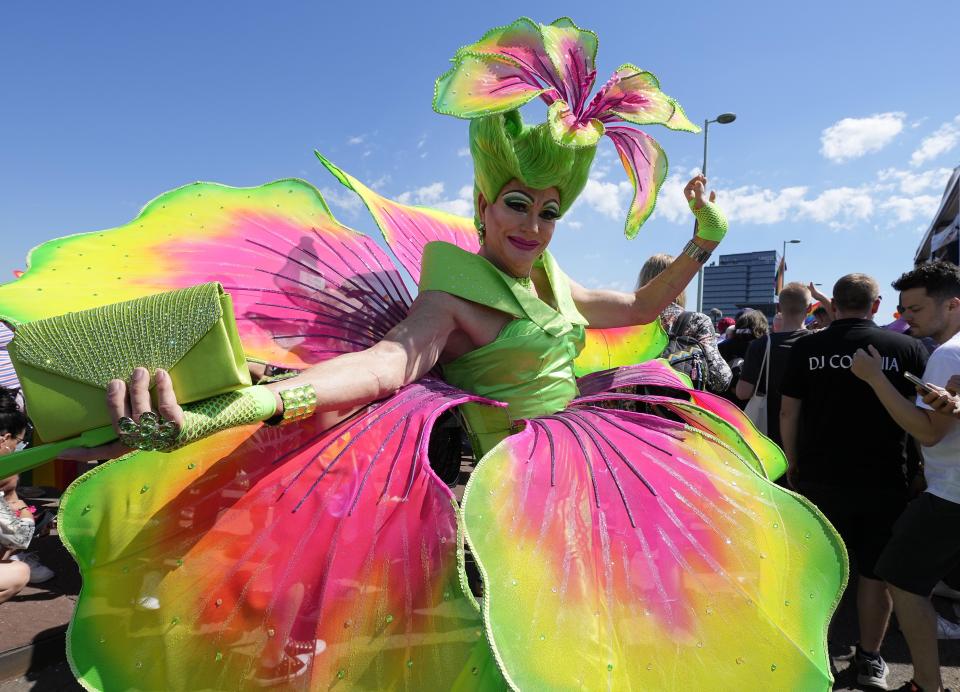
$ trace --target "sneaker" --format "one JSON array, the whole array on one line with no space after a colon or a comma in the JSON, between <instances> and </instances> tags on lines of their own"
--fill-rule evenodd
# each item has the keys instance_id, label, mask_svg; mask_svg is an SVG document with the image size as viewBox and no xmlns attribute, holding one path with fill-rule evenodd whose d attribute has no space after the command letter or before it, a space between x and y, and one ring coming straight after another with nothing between
<instances>
[{"instance_id":1,"label":"sneaker","mask_svg":"<svg viewBox=\"0 0 960 692\"><path fill-rule=\"evenodd\" d=\"M309 666L298 658L285 654L283 659L275 666L260 665L254 674L254 680L259 687L286 687L289 682L307 672Z\"/></svg>"},{"instance_id":2,"label":"sneaker","mask_svg":"<svg viewBox=\"0 0 960 692\"><path fill-rule=\"evenodd\" d=\"M858 645L852 664L855 668L857 673L857 681L860 685L876 687L884 690L888 689L886 680L889 670L887 665L883 659L879 654L872 656L862 651Z\"/></svg>"},{"instance_id":3,"label":"sneaker","mask_svg":"<svg viewBox=\"0 0 960 692\"><path fill-rule=\"evenodd\" d=\"M960 601L960 590L956 590L949 586L943 581L939 581L934 588L932 594L938 596L956 601Z\"/></svg>"},{"instance_id":4,"label":"sneaker","mask_svg":"<svg viewBox=\"0 0 960 692\"><path fill-rule=\"evenodd\" d=\"M939 615L937 617L937 639L960 639L960 624L951 621Z\"/></svg>"},{"instance_id":5,"label":"sneaker","mask_svg":"<svg viewBox=\"0 0 960 692\"><path fill-rule=\"evenodd\" d=\"M30 552L21 552L13 555L10 559L22 562L30 567L30 575L29 584L37 584L45 582L51 579L55 576L55 572L49 568L41 564L36 553Z\"/></svg>"}]
</instances>

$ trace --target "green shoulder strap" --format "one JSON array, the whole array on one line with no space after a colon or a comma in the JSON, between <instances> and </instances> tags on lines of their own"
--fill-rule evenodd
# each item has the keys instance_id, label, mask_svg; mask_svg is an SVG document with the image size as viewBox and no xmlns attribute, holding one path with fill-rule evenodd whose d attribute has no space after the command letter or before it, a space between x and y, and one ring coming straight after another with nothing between
<instances>
[{"instance_id":1,"label":"green shoulder strap","mask_svg":"<svg viewBox=\"0 0 960 692\"><path fill-rule=\"evenodd\" d=\"M446 242L436 241L427 244L424 249L419 287L420 291L439 290L498 310L519 318L528 318L551 336L559 336L571 330L573 324L587 324L573 304L567 280L550 255L545 252L541 262L549 278L561 311L555 310L534 295L516 279L501 271L484 258Z\"/></svg>"}]
</instances>

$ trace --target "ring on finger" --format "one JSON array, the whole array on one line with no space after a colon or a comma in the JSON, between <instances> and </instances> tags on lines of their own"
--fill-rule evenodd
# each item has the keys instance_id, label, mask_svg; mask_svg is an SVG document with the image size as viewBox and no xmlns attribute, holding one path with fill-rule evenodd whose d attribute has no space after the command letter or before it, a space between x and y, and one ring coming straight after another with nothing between
<instances>
[{"instance_id":1,"label":"ring on finger","mask_svg":"<svg viewBox=\"0 0 960 692\"><path fill-rule=\"evenodd\" d=\"M119 439L123 444L134 449L145 450L161 450L169 448L177 438L179 434L179 427L174 423L149 410L140 415L137 421L129 417L123 417L118 420Z\"/></svg>"}]
</instances>

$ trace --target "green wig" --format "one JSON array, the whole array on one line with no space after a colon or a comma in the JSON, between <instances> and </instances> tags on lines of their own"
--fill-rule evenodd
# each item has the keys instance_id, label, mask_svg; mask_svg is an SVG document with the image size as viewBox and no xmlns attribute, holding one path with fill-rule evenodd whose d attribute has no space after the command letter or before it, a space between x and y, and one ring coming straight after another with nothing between
<instances>
[{"instance_id":1,"label":"green wig","mask_svg":"<svg viewBox=\"0 0 960 692\"><path fill-rule=\"evenodd\" d=\"M530 188L541 189L556 187L559 193L561 215L567 211L584 188L596 150L595 146L574 148L557 144L546 123L534 126L526 125L517 109L505 113L475 119L470 122L470 147L474 165L474 179L475 223L479 224L478 201L480 192L488 202L494 202L505 185L511 180L516 179Z\"/></svg>"},{"instance_id":2,"label":"green wig","mask_svg":"<svg viewBox=\"0 0 960 692\"><path fill-rule=\"evenodd\" d=\"M699 129L688 120L679 104L661 91L656 76L629 63L620 66L594 97L590 97L596 76L597 36L591 31L579 28L571 19L563 17L546 26L525 18L486 32L480 40L456 51L451 68L437 79L432 106L439 113L471 120L470 141L475 168L475 203L481 193L492 203L508 181L515 178L531 188L559 188L561 213L566 212L584 188L599 139L605 135L612 140L635 193L625 221L625 236L633 238L654 209L657 193L667 174L666 158L657 142L634 126L661 124L672 130L695 132ZM516 109L537 98L548 106L547 123L526 127Z\"/></svg>"}]
</instances>

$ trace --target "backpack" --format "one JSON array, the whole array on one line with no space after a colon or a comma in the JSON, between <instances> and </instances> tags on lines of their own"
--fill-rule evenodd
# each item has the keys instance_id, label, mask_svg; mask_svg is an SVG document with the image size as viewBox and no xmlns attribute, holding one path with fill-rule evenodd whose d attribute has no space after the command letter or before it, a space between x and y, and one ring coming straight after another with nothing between
<instances>
[{"instance_id":1,"label":"backpack","mask_svg":"<svg viewBox=\"0 0 960 692\"><path fill-rule=\"evenodd\" d=\"M692 382L695 389L702 390L706 388L708 369L708 363L706 353L699 341L691 336L686 335L692 323L693 313L687 311L680 313L673 323L668 334L668 343L660 357L668 361L674 369L688 376Z\"/></svg>"}]
</instances>

